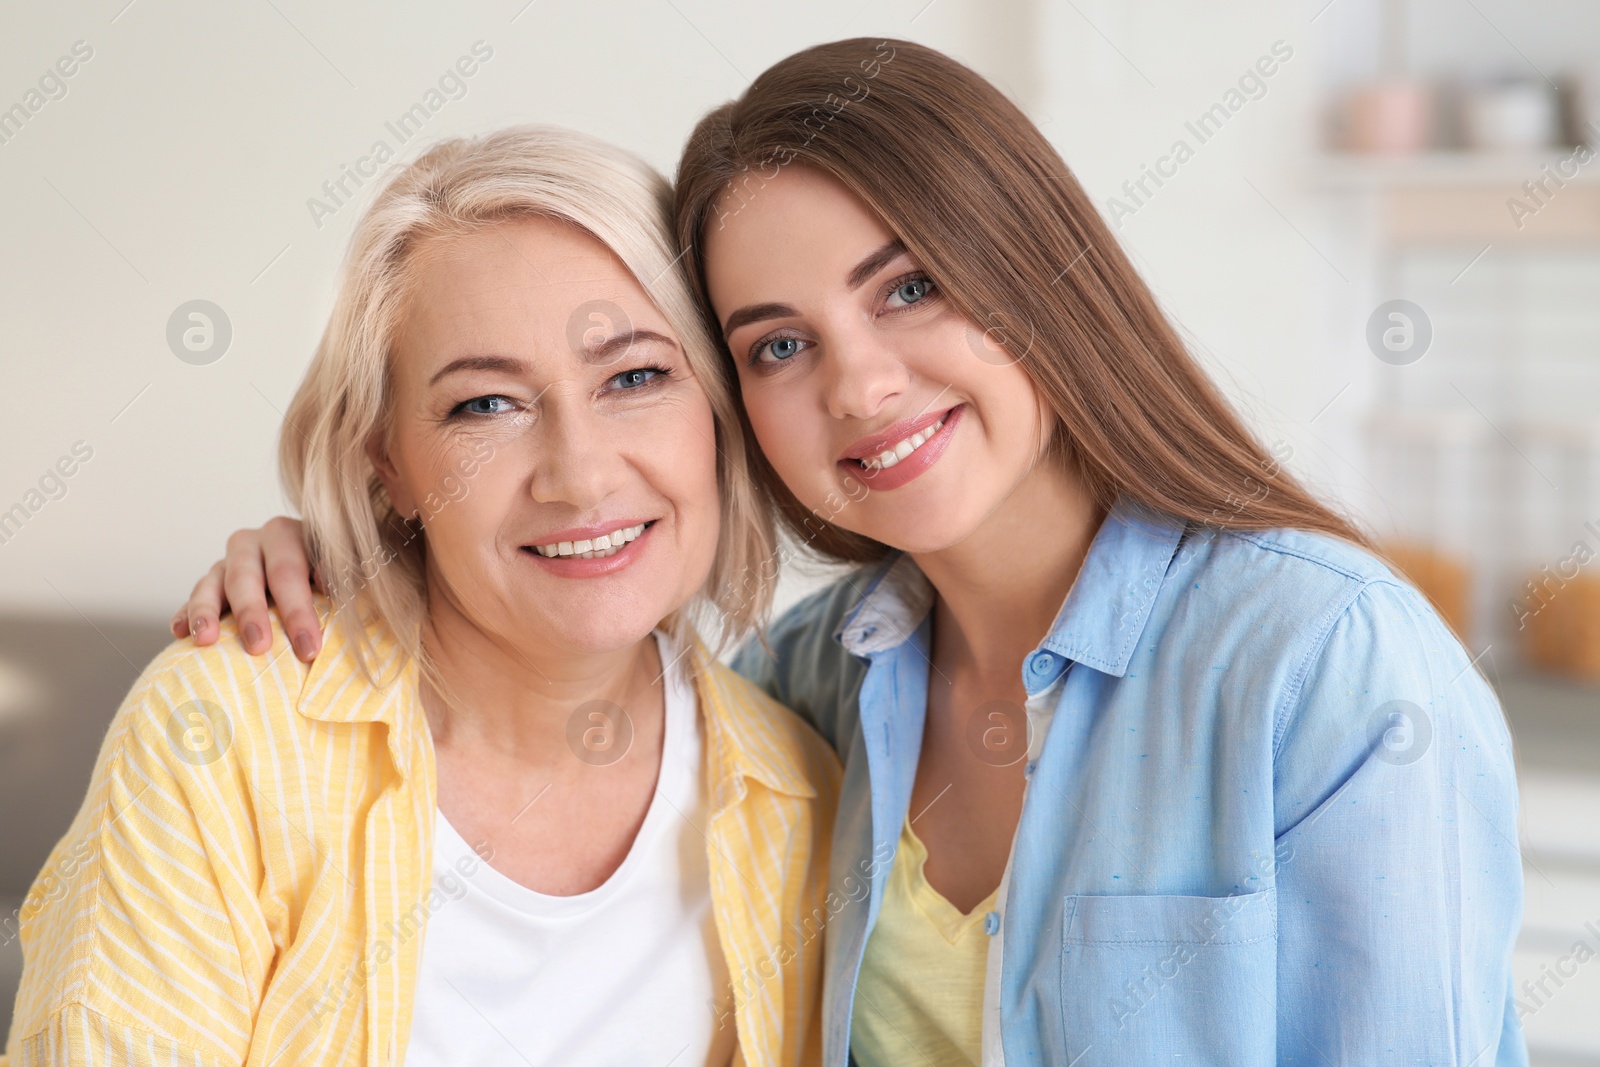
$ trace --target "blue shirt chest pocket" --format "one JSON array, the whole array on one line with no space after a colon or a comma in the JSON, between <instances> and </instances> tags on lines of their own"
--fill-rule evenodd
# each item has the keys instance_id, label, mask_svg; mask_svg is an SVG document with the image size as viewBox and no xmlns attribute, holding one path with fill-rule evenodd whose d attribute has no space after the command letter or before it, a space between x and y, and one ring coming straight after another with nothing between
<instances>
[{"instance_id":1,"label":"blue shirt chest pocket","mask_svg":"<svg viewBox=\"0 0 1600 1067\"><path fill-rule=\"evenodd\" d=\"M1062 959L1061 1007L1068 1057L1085 1067L1095 1064L1157 1063L1252 1065L1275 1063L1275 1002L1277 923L1276 889L1221 897L1167 895L1068 896L1064 901Z\"/></svg>"}]
</instances>

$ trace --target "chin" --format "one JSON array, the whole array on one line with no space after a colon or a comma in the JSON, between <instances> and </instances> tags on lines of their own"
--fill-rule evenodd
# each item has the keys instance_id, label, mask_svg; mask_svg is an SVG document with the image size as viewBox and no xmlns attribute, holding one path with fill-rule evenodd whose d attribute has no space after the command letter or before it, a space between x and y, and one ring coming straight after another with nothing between
<instances>
[{"instance_id":1,"label":"chin","mask_svg":"<svg viewBox=\"0 0 1600 1067\"><path fill-rule=\"evenodd\" d=\"M595 634L592 638L585 634L585 640L576 646L575 650L578 654L599 656L623 652L633 648L649 637L656 625L655 624L641 628L625 639L619 637L605 638Z\"/></svg>"},{"instance_id":2,"label":"chin","mask_svg":"<svg viewBox=\"0 0 1600 1067\"><path fill-rule=\"evenodd\" d=\"M946 516L936 520L907 520L897 516L894 521L878 521L870 523L852 531L904 552L915 554L931 554L957 545L971 537L979 523L965 521L965 517L955 518Z\"/></svg>"},{"instance_id":3,"label":"chin","mask_svg":"<svg viewBox=\"0 0 1600 1067\"><path fill-rule=\"evenodd\" d=\"M505 631L507 638L532 641L538 647L575 655L600 655L624 650L647 638L679 600L677 583L630 583L631 589L618 584L606 585L548 580L515 582L505 607L514 615Z\"/></svg>"},{"instance_id":4,"label":"chin","mask_svg":"<svg viewBox=\"0 0 1600 1067\"><path fill-rule=\"evenodd\" d=\"M851 531L903 551L920 554L938 551L960 543L976 533L992 501L974 501L960 490L930 483L927 488L933 492L907 492L920 488L914 484L877 496L872 495L842 511L833 521ZM846 524L839 520L850 518L862 520Z\"/></svg>"},{"instance_id":5,"label":"chin","mask_svg":"<svg viewBox=\"0 0 1600 1067\"><path fill-rule=\"evenodd\" d=\"M648 637L670 610L619 613L599 608L583 612L582 618L568 613L549 621L557 628L555 638L563 648L580 655L599 655L626 650Z\"/></svg>"}]
</instances>

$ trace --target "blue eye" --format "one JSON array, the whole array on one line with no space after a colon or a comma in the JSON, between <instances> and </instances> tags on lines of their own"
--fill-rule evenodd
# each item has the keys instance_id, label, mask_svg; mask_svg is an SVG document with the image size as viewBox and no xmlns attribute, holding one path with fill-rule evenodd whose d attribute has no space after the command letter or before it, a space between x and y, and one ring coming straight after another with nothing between
<instances>
[{"instance_id":1,"label":"blue eye","mask_svg":"<svg viewBox=\"0 0 1600 1067\"><path fill-rule=\"evenodd\" d=\"M508 397L501 395L487 395L470 399L457 406L456 411L479 416L489 416L502 414L512 409L513 403Z\"/></svg>"},{"instance_id":2,"label":"blue eye","mask_svg":"<svg viewBox=\"0 0 1600 1067\"><path fill-rule=\"evenodd\" d=\"M663 368L649 367L639 367L622 372L610 378L610 383L621 389L627 390L636 389L649 384L658 377L667 373Z\"/></svg>"},{"instance_id":3,"label":"blue eye","mask_svg":"<svg viewBox=\"0 0 1600 1067\"><path fill-rule=\"evenodd\" d=\"M910 305L920 301L927 297L933 290L932 282L928 278L914 277L903 281L890 293L890 300L900 300L903 305Z\"/></svg>"},{"instance_id":4,"label":"blue eye","mask_svg":"<svg viewBox=\"0 0 1600 1067\"><path fill-rule=\"evenodd\" d=\"M757 362L775 363L785 361L794 357L806 346L799 338L788 337L774 339L759 346L755 354Z\"/></svg>"}]
</instances>

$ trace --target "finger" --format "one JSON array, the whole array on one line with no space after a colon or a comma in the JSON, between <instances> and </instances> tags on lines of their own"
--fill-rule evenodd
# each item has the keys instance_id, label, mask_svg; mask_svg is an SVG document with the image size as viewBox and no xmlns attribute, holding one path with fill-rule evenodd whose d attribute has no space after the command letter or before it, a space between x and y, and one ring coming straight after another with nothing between
<instances>
[{"instance_id":1,"label":"finger","mask_svg":"<svg viewBox=\"0 0 1600 1067\"><path fill-rule=\"evenodd\" d=\"M245 650L253 655L261 655L271 650L273 643L273 632L269 615L260 532L253 529L237 530L230 536L224 566L224 593L237 618L240 638Z\"/></svg>"},{"instance_id":2,"label":"finger","mask_svg":"<svg viewBox=\"0 0 1600 1067\"><path fill-rule=\"evenodd\" d=\"M169 623L169 628L175 637L181 639L189 635L188 621L184 609L180 608L178 612Z\"/></svg>"},{"instance_id":3,"label":"finger","mask_svg":"<svg viewBox=\"0 0 1600 1067\"><path fill-rule=\"evenodd\" d=\"M261 531L262 553L267 584L296 654L302 661L311 662L322 646L322 626L315 609L312 581L312 569L302 538L302 524L296 520L279 517L268 522Z\"/></svg>"},{"instance_id":4,"label":"finger","mask_svg":"<svg viewBox=\"0 0 1600 1067\"><path fill-rule=\"evenodd\" d=\"M197 645L206 646L215 643L220 633L219 621L222 609L222 594L223 564L219 561L197 582L183 610L187 620L187 628Z\"/></svg>"}]
</instances>

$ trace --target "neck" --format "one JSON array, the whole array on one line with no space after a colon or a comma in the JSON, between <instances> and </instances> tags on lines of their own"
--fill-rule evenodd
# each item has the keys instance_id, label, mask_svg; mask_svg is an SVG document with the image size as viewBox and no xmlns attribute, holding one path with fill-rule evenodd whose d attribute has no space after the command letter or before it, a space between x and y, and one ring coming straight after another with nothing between
<instances>
[{"instance_id":1,"label":"neck","mask_svg":"<svg viewBox=\"0 0 1600 1067\"><path fill-rule=\"evenodd\" d=\"M1075 473L1057 461L1046 459L1040 462L972 536L950 547L913 557L938 593L934 617L935 659L1001 684L1016 682L1021 662L1048 631L1075 580L1104 515Z\"/></svg>"},{"instance_id":2,"label":"neck","mask_svg":"<svg viewBox=\"0 0 1600 1067\"><path fill-rule=\"evenodd\" d=\"M620 649L598 652L551 648L540 642L518 639L521 635L496 633L469 616L455 596L429 576L429 610L421 644L438 678L438 686L424 681L424 705L436 747L485 747L528 765L549 768L571 763L568 741L568 725L573 712L585 702L601 700L630 710L636 724L642 709L660 706L650 692L658 686L664 668L653 634Z\"/></svg>"}]
</instances>

